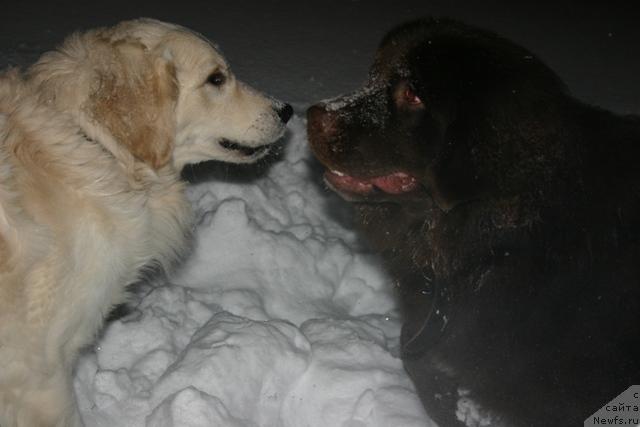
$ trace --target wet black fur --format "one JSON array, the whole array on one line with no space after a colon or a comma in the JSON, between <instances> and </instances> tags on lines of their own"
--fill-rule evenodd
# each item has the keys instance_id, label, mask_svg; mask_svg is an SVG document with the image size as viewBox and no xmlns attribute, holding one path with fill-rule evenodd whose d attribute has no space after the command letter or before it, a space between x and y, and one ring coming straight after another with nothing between
<instances>
[{"instance_id":1,"label":"wet black fur","mask_svg":"<svg viewBox=\"0 0 640 427\"><path fill-rule=\"evenodd\" d=\"M528 51L496 35L449 20L424 19L395 28L382 41L365 91L343 98L341 108L333 112L321 104L309 110L309 135L313 151L324 165L361 178L402 170L419 178L423 191L399 197L384 195L354 201L360 227L375 249L381 252L398 283L406 317L402 337L404 363L429 414L443 427L465 425L456 418L456 406L462 394L480 404L496 425L531 426L580 426L588 416L640 379L640 117L621 116L584 104L573 98L556 75ZM398 105L393 96L398 85L410 85L423 101L425 108L409 110Z\"/></svg>"}]
</instances>

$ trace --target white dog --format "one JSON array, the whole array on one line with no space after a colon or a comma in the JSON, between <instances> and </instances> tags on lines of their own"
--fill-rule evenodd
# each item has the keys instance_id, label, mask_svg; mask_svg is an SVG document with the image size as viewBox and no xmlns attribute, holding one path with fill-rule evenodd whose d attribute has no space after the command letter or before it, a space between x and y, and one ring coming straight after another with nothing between
<instances>
[{"instance_id":1,"label":"white dog","mask_svg":"<svg viewBox=\"0 0 640 427\"><path fill-rule=\"evenodd\" d=\"M212 159L238 163L251 163L264 156L272 143L280 137L292 112L291 107L270 99L236 80L218 49L202 37L178 26L146 19L125 22L113 27L71 35L58 50L47 53L22 76L14 70L0 76L0 427L82 426L72 393L71 372L80 348L90 343L112 307L124 300L125 286L137 280L144 268L155 265L168 268L184 253L190 229L190 207L184 195L179 173L183 165Z\"/></svg>"}]
</instances>

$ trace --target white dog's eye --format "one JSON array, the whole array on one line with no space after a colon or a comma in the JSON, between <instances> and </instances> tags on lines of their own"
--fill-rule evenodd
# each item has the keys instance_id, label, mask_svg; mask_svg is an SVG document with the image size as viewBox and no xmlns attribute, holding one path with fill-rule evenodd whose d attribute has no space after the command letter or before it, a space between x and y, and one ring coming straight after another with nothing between
<instances>
[{"instance_id":1,"label":"white dog's eye","mask_svg":"<svg viewBox=\"0 0 640 427\"><path fill-rule=\"evenodd\" d=\"M217 71L213 73L207 78L207 83L208 83L214 86L219 87L223 85L226 81L226 77L225 76L222 72L218 71Z\"/></svg>"}]
</instances>

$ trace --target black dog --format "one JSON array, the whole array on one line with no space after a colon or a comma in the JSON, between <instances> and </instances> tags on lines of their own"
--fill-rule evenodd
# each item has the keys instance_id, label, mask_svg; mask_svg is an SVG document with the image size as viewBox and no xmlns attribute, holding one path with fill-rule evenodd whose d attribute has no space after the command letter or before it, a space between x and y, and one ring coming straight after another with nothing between
<instances>
[{"instance_id":1,"label":"black dog","mask_svg":"<svg viewBox=\"0 0 640 427\"><path fill-rule=\"evenodd\" d=\"M555 74L528 51L496 35L449 20L424 19L394 29L382 40L365 89L312 107L308 110L308 130L312 150L328 170L324 178L330 187L354 203L359 224L373 246L382 253L398 281L405 317L402 336L404 363L430 416L442 426L576 426L631 385L640 382L640 118L619 116L583 104L572 97Z\"/></svg>"}]
</instances>

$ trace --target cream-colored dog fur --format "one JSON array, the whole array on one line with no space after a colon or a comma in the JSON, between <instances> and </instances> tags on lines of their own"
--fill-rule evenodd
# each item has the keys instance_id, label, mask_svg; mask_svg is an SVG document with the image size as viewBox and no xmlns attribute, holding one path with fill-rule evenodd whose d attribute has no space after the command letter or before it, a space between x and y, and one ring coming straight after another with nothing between
<instances>
[{"instance_id":1,"label":"cream-colored dog fur","mask_svg":"<svg viewBox=\"0 0 640 427\"><path fill-rule=\"evenodd\" d=\"M12 70L0 76L0 427L82 426L73 396L71 374L78 351L92 341L111 308L125 299L125 286L137 280L144 269L155 264L168 269L184 253L190 230L191 213L178 172L186 164L212 159L241 163L253 162L266 153L267 147L282 135L290 112L279 118L284 106L236 80L222 56L211 43L182 27L146 19L125 22L113 27L70 36L58 50L44 54L24 75Z\"/></svg>"}]
</instances>

